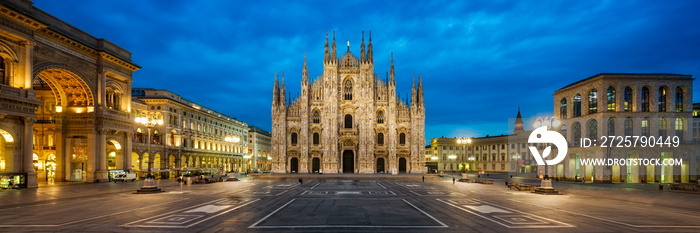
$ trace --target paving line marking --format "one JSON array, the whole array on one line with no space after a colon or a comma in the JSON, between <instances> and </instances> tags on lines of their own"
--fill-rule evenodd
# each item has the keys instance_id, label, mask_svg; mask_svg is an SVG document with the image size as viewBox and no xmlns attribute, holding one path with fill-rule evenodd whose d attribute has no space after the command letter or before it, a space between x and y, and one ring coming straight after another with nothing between
<instances>
[{"instance_id":1,"label":"paving line marking","mask_svg":"<svg viewBox=\"0 0 700 233\"><path fill-rule=\"evenodd\" d=\"M0 228L23 227L56 227L68 225L82 222L97 219L125 213L132 212L137 210L144 209L171 203L177 202L181 202L183 200L175 200L177 201L173 201L142 207L114 213L110 214L83 219L73 221L59 224L47 225L0 225ZM190 198L185 199L186 200Z\"/></svg>"},{"instance_id":2,"label":"paving line marking","mask_svg":"<svg viewBox=\"0 0 700 233\"><path fill-rule=\"evenodd\" d=\"M247 228L255 228L256 226L257 225L282 209L296 200L297 199L293 199L288 202L271 213L264 217L258 221L254 223L250 226Z\"/></svg>"},{"instance_id":3,"label":"paving line marking","mask_svg":"<svg viewBox=\"0 0 700 233\"><path fill-rule=\"evenodd\" d=\"M377 182L377 185L381 186L383 189L388 189L386 187L379 182Z\"/></svg>"},{"instance_id":4,"label":"paving line marking","mask_svg":"<svg viewBox=\"0 0 700 233\"><path fill-rule=\"evenodd\" d=\"M221 201L228 199L226 198L221 198L219 199L218 199L207 202L197 205L184 208L172 211L166 213L143 219L138 220L121 225L119 226L124 226L129 227L127 226L135 223L144 221L152 219L157 218L181 211L186 210L194 209L199 207L202 206Z\"/></svg>"},{"instance_id":5,"label":"paving line marking","mask_svg":"<svg viewBox=\"0 0 700 233\"><path fill-rule=\"evenodd\" d=\"M418 196L424 196L412 190L407 190L410 192Z\"/></svg>"},{"instance_id":6,"label":"paving line marking","mask_svg":"<svg viewBox=\"0 0 700 233\"><path fill-rule=\"evenodd\" d=\"M203 222L235 210L257 201L261 199L255 199L247 202L241 205L239 205L235 207L222 212L203 219L186 226L170 226L156 225L152 226L146 225L136 225L126 226L128 227L132 227L153 228L189 228L193 226ZM224 199L226 198L221 198ZM159 215L162 216L164 215ZM126 225L121 225L124 226Z\"/></svg>"},{"instance_id":7,"label":"paving line marking","mask_svg":"<svg viewBox=\"0 0 700 233\"><path fill-rule=\"evenodd\" d=\"M571 227L575 227L575 226L559 221L539 216L521 211L506 207L488 202L480 200L476 201L479 202L484 203L495 206L508 210L519 213L522 213L526 215L531 216L538 218L543 219Z\"/></svg>"},{"instance_id":8,"label":"paving line marking","mask_svg":"<svg viewBox=\"0 0 700 233\"><path fill-rule=\"evenodd\" d=\"M271 213L249 226L248 228L261 228L274 229L283 228L287 229L308 228L449 228L449 227L435 218L404 199L401 199L406 203L429 217L441 225L439 226L383 226L361 225L320 225L298 226L257 226L262 222L296 200L297 199L293 199L288 202Z\"/></svg>"},{"instance_id":9,"label":"paving line marking","mask_svg":"<svg viewBox=\"0 0 700 233\"><path fill-rule=\"evenodd\" d=\"M558 209L546 206L533 204L515 200L511 199L510 200L512 201L524 204L540 207L544 208L558 211L571 214L595 219L604 221L623 225L631 227L640 228L700 228L700 226L697 225L693 226L680 226L658 225L636 225L622 222L603 218L593 216L569 211Z\"/></svg>"},{"instance_id":10,"label":"paving line marking","mask_svg":"<svg viewBox=\"0 0 700 233\"><path fill-rule=\"evenodd\" d=\"M313 189L319 185L320 185L320 182L318 182L318 183L311 187L310 189Z\"/></svg>"},{"instance_id":11,"label":"paving line marking","mask_svg":"<svg viewBox=\"0 0 700 233\"><path fill-rule=\"evenodd\" d=\"M282 192L275 195L276 196L278 196L285 193L289 191L290 190L286 190Z\"/></svg>"},{"instance_id":12,"label":"paving line marking","mask_svg":"<svg viewBox=\"0 0 700 233\"><path fill-rule=\"evenodd\" d=\"M511 211L527 215L534 216L564 225L565 226L509 226L493 219L487 217L475 212L462 207L440 199L435 199L437 200L444 203L472 214L500 225L507 228L548 228L571 227L575 227L575 226L554 220L537 216L532 214L527 213L520 211L515 210L500 206L499 207L506 209L513 210ZM482 202L489 204L493 205L493 204L485 202ZM481 202L483 201L478 201Z\"/></svg>"}]
</instances>

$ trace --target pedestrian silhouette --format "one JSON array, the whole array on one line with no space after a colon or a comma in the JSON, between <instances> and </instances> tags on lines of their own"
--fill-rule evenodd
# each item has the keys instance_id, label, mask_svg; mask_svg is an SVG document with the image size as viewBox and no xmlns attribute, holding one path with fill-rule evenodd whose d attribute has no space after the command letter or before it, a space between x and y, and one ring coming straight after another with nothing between
<instances>
[{"instance_id":1,"label":"pedestrian silhouette","mask_svg":"<svg viewBox=\"0 0 700 233\"><path fill-rule=\"evenodd\" d=\"M302 178L299 178L299 181L300 185L303 185L303 182Z\"/></svg>"},{"instance_id":2,"label":"pedestrian silhouette","mask_svg":"<svg viewBox=\"0 0 700 233\"><path fill-rule=\"evenodd\" d=\"M455 178L453 176L453 184L455 184Z\"/></svg>"},{"instance_id":3,"label":"pedestrian silhouette","mask_svg":"<svg viewBox=\"0 0 700 233\"><path fill-rule=\"evenodd\" d=\"M425 182L425 178L426 177L422 176L422 181Z\"/></svg>"}]
</instances>

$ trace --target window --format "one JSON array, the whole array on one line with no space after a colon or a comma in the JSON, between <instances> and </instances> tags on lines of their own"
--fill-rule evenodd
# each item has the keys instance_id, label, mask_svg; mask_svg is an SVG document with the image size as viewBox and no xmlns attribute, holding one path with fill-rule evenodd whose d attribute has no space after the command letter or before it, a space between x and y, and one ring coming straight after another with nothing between
<instances>
[{"instance_id":1,"label":"window","mask_svg":"<svg viewBox=\"0 0 700 233\"><path fill-rule=\"evenodd\" d=\"M153 136L152 143L157 145L161 145L160 134L158 130L154 130Z\"/></svg>"},{"instance_id":2,"label":"window","mask_svg":"<svg viewBox=\"0 0 700 233\"><path fill-rule=\"evenodd\" d=\"M683 119L679 117L679 118L676 119L675 124L675 136L678 136L680 140L680 142L684 142L683 141L684 136L683 138L684 127L685 129Z\"/></svg>"},{"instance_id":3,"label":"window","mask_svg":"<svg viewBox=\"0 0 700 233\"><path fill-rule=\"evenodd\" d=\"M560 102L560 118L565 119L567 118L567 102L566 98L562 98L562 100Z\"/></svg>"},{"instance_id":4,"label":"window","mask_svg":"<svg viewBox=\"0 0 700 233\"><path fill-rule=\"evenodd\" d=\"M352 100L353 86L352 81L349 79L348 78L345 82L344 87L344 100Z\"/></svg>"},{"instance_id":5,"label":"window","mask_svg":"<svg viewBox=\"0 0 700 233\"><path fill-rule=\"evenodd\" d=\"M609 118L608 120L607 131L607 135L610 136L614 136L615 134L615 122L614 118Z\"/></svg>"},{"instance_id":6,"label":"window","mask_svg":"<svg viewBox=\"0 0 700 233\"><path fill-rule=\"evenodd\" d=\"M344 124L345 122L344 128L349 129L353 128L352 125L352 116L350 114L346 114L344 118L345 118Z\"/></svg>"},{"instance_id":7,"label":"window","mask_svg":"<svg viewBox=\"0 0 700 233\"><path fill-rule=\"evenodd\" d=\"M666 102L667 97L666 92L666 88L662 87L659 88L658 107L658 112L666 112L666 106L667 100Z\"/></svg>"},{"instance_id":8,"label":"window","mask_svg":"<svg viewBox=\"0 0 700 233\"><path fill-rule=\"evenodd\" d=\"M580 117L581 115L581 96L580 94L576 94L574 98L574 114L573 112L574 117Z\"/></svg>"},{"instance_id":9,"label":"window","mask_svg":"<svg viewBox=\"0 0 700 233\"><path fill-rule=\"evenodd\" d=\"M314 133L313 136L313 143L314 145L318 145L320 140L320 137L318 133Z\"/></svg>"},{"instance_id":10,"label":"window","mask_svg":"<svg viewBox=\"0 0 700 233\"><path fill-rule=\"evenodd\" d=\"M626 119L624 123L624 130L625 136L632 136L633 132L633 128L632 128L633 123L631 118L626 118Z\"/></svg>"},{"instance_id":11,"label":"window","mask_svg":"<svg viewBox=\"0 0 700 233\"><path fill-rule=\"evenodd\" d=\"M643 118L641 124L641 136L646 136L648 137L650 133L649 124L649 119L647 118Z\"/></svg>"},{"instance_id":12,"label":"window","mask_svg":"<svg viewBox=\"0 0 700 233\"><path fill-rule=\"evenodd\" d=\"M292 133L291 136L291 143L292 145L296 145L297 143L297 133Z\"/></svg>"},{"instance_id":13,"label":"window","mask_svg":"<svg viewBox=\"0 0 700 233\"><path fill-rule=\"evenodd\" d=\"M675 108L676 112L683 112L683 90L681 87L677 87L676 90Z\"/></svg>"},{"instance_id":14,"label":"window","mask_svg":"<svg viewBox=\"0 0 700 233\"><path fill-rule=\"evenodd\" d=\"M405 133L400 133L399 142L401 145L405 145L406 143L406 138Z\"/></svg>"},{"instance_id":15,"label":"window","mask_svg":"<svg viewBox=\"0 0 700 233\"><path fill-rule=\"evenodd\" d=\"M379 145L383 145L384 143L384 135L383 133L379 133L377 137L377 144Z\"/></svg>"},{"instance_id":16,"label":"window","mask_svg":"<svg viewBox=\"0 0 700 233\"><path fill-rule=\"evenodd\" d=\"M616 91L614 87L610 86L607 91L607 111L610 112L615 112L616 110Z\"/></svg>"},{"instance_id":17,"label":"window","mask_svg":"<svg viewBox=\"0 0 700 233\"><path fill-rule=\"evenodd\" d=\"M598 133L597 126L597 121L594 119L593 119L589 121L588 128L589 134L588 134L590 139L594 140L597 139L597 131Z\"/></svg>"},{"instance_id":18,"label":"window","mask_svg":"<svg viewBox=\"0 0 700 233\"><path fill-rule=\"evenodd\" d=\"M598 113L597 112L597 91L596 89L592 89L589 93L588 102L588 114Z\"/></svg>"},{"instance_id":19,"label":"window","mask_svg":"<svg viewBox=\"0 0 700 233\"><path fill-rule=\"evenodd\" d=\"M8 82L9 80L5 78L6 74L5 70L5 62L3 57L0 57L0 83L8 85L10 84Z\"/></svg>"},{"instance_id":20,"label":"window","mask_svg":"<svg viewBox=\"0 0 700 233\"><path fill-rule=\"evenodd\" d=\"M320 112L318 110L314 110L312 114L312 122L315 124L319 124L320 122Z\"/></svg>"},{"instance_id":21,"label":"window","mask_svg":"<svg viewBox=\"0 0 700 233\"><path fill-rule=\"evenodd\" d=\"M627 112L631 112L633 108L633 92L631 88L632 87L627 86L624 90L624 111Z\"/></svg>"},{"instance_id":22,"label":"window","mask_svg":"<svg viewBox=\"0 0 700 233\"><path fill-rule=\"evenodd\" d=\"M649 90L647 87L643 87L642 90L642 112L649 112L650 110L650 95Z\"/></svg>"},{"instance_id":23,"label":"window","mask_svg":"<svg viewBox=\"0 0 700 233\"><path fill-rule=\"evenodd\" d=\"M659 123L658 130L659 128L658 136L662 137L666 137L667 135L668 124L666 119L665 118L661 118L659 119Z\"/></svg>"},{"instance_id":24,"label":"window","mask_svg":"<svg viewBox=\"0 0 700 233\"><path fill-rule=\"evenodd\" d=\"M383 111L379 111L377 114L377 124L383 124L384 122L384 115Z\"/></svg>"}]
</instances>

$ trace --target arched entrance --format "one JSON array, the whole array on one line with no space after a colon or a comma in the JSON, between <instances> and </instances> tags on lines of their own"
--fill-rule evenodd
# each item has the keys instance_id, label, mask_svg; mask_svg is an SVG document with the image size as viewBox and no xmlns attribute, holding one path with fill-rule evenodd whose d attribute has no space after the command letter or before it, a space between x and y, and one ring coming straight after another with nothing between
<instances>
[{"instance_id":1,"label":"arched entrance","mask_svg":"<svg viewBox=\"0 0 700 233\"><path fill-rule=\"evenodd\" d=\"M377 159L376 168L376 172L379 173L384 173L385 171L385 162L384 158L379 158Z\"/></svg>"},{"instance_id":2,"label":"arched entrance","mask_svg":"<svg viewBox=\"0 0 700 233\"><path fill-rule=\"evenodd\" d=\"M349 150L345 150L343 153L342 159L343 163L343 173L354 173L354 155L353 151Z\"/></svg>"},{"instance_id":3,"label":"arched entrance","mask_svg":"<svg viewBox=\"0 0 700 233\"><path fill-rule=\"evenodd\" d=\"M291 158L290 165L290 172L293 173L298 173L298 159L296 158Z\"/></svg>"},{"instance_id":4,"label":"arched entrance","mask_svg":"<svg viewBox=\"0 0 700 233\"><path fill-rule=\"evenodd\" d=\"M316 157L312 159L312 173L318 173L320 169L320 159Z\"/></svg>"},{"instance_id":5,"label":"arched entrance","mask_svg":"<svg viewBox=\"0 0 700 233\"><path fill-rule=\"evenodd\" d=\"M399 173L406 173L407 168L406 165L406 159L404 158L400 158L399 161Z\"/></svg>"}]
</instances>

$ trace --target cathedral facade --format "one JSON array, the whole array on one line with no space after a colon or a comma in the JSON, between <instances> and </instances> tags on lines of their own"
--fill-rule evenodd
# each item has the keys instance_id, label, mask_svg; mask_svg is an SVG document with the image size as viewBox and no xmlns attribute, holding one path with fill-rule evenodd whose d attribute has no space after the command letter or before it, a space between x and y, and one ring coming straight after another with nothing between
<instances>
[{"instance_id":1,"label":"cathedral facade","mask_svg":"<svg viewBox=\"0 0 700 233\"><path fill-rule=\"evenodd\" d=\"M310 80L305 58L301 84L301 94L288 100L285 94L284 74L281 80L275 74L272 108L272 173L424 173L425 115L422 80L416 85L415 76L410 100L402 100L397 96L393 59L393 54L389 75L384 80L374 73L374 64L371 31L366 51L363 32L359 58L350 51L349 42L347 51L338 59L334 32L332 45L329 49L328 35L326 35L324 66L323 74L314 80Z\"/></svg>"}]
</instances>

